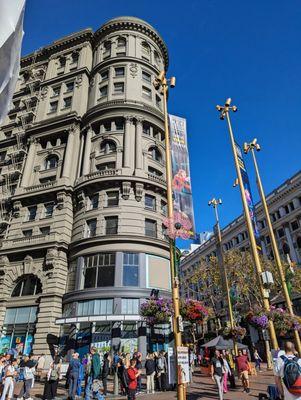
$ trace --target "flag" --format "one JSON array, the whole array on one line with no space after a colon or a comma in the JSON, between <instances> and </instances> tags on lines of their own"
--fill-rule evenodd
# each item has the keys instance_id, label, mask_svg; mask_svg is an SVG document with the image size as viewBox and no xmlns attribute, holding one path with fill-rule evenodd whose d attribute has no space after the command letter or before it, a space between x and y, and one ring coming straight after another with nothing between
<instances>
[{"instance_id":1,"label":"flag","mask_svg":"<svg viewBox=\"0 0 301 400\"><path fill-rule=\"evenodd\" d=\"M25 0L2 0L0 3L0 123L2 123L8 112L19 74L20 66L20 61L21 47L23 35L23 22L25 6Z\"/></svg>"}]
</instances>

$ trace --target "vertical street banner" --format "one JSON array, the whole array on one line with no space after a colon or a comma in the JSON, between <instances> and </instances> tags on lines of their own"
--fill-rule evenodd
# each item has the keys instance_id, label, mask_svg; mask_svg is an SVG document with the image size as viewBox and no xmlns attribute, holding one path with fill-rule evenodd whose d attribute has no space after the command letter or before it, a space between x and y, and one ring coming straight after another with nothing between
<instances>
[{"instance_id":1,"label":"vertical street banner","mask_svg":"<svg viewBox=\"0 0 301 400\"><path fill-rule=\"evenodd\" d=\"M222 250L221 237L219 228L218 224L215 224L213 228L214 236L215 236L216 250L216 255L218 263L220 275L222 286L223 293L226 293L227 288L226 287L225 277L224 270L224 263Z\"/></svg>"},{"instance_id":2,"label":"vertical street banner","mask_svg":"<svg viewBox=\"0 0 301 400\"><path fill-rule=\"evenodd\" d=\"M241 148L237 143L235 143L237 155L238 157L238 161L241 173L244 189L244 193L247 203L255 237L257 248L261 253L262 250L261 244L260 233L258 227L254 204L252 196L249 178L246 169Z\"/></svg>"},{"instance_id":3,"label":"vertical street banner","mask_svg":"<svg viewBox=\"0 0 301 400\"><path fill-rule=\"evenodd\" d=\"M172 163L172 186L174 198L174 218L175 222L180 222L182 226L182 231L184 231L184 236L181 237L185 239L195 238L195 230L193 206L189 159L187 140L186 119L169 114L170 136L171 155Z\"/></svg>"}]
</instances>

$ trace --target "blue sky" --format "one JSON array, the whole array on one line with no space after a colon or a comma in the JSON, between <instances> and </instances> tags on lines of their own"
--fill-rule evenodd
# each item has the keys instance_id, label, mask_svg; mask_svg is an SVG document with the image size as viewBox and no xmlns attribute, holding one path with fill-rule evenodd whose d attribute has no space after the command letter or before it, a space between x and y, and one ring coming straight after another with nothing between
<instances>
[{"instance_id":1,"label":"blue sky","mask_svg":"<svg viewBox=\"0 0 301 400\"><path fill-rule=\"evenodd\" d=\"M25 32L22 54L26 54L72 32L91 27L95 30L110 18L123 15L132 15L146 20L158 30L166 42L169 49L170 59L169 73L177 77L177 85L170 95L169 112L187 118L196 225L198 231L210 230L214 222L213 211L206 205L212 196L223 198L223 205L220 211L221 223L223 227L242 212L239 190L231 187L236 175L225 121L220 121L215 106L224 102L227 97L232 97L234 102L239 108L239 112L233 115L233 129L239 144L257 137L262 147L258 157L265 189L268 193L300 169L301 120L300 116L301 92L300 66L301 60L300 46L301 38L301 4L299 0L282 1L278 0L229 1L213 0L182 1L176 0L126 0L27 0L24 28ZM248 157L247 163L255 200L258 199L251 163Z\"/></svg>"}]
</instances>

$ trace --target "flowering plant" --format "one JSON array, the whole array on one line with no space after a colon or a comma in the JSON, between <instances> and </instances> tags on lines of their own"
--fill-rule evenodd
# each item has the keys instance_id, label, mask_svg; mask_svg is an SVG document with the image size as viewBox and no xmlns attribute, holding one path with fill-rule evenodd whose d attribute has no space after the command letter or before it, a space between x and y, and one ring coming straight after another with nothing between
<instances>
[{"instance_id":1,"label":"flowering plant","mask_svg":"<svg viewBox=\"0 0 301 400\"><path fill-rule=\"evenodd\" d=\"M199 322L204 320L209 314L209 310L199 301L191 299L187 299L187 300L181 302L180 311L181 314L184 320L191 322Z\"/></svg>"},{"instance_id":2,"label":"flowering plant","mask_svg":"<svg viewBox=\"0 0 301 400\"><path fill-rule=\"evenodd\" d=\"M150 325L160 324L167 323L172 315L173 311L172 307L172 303L170 299L162 298L155 299L151 298L142 304L140 308L140 314L146 321Z\"/></svg>"},{"instance_id":3,"label":"flowering plant","mask_svg":"<svg viewBox=\"0 0 301 400\"><path fill-rule=\"evenodd\" d=\"M222 334L224 338L230 338L239 339L237 338L243 339L246 334L246 329L240 326L236 326L232 329L231 327L227 327L224 329Z\"/></svg>"},{"instance_id":4,"label":"flowering plant","mask_svg":"<svg viewBox=\"0 0 301 400\"><path fill-rule=\"evenodd\" d=\"M275 330L279 333L280 336L283 336L290 331L294 329L296 329L301 332L301 318L297 316L293 316L287 312L287 311L280 307L276 308L275 306L271 306L269 311L268 314L269 317L274 323Z\"/></svg>"},{"instance_id":5,"label":"flowering plant","mask_svg":"<svg viewBox=\"0 0 301 400\"><path fill-rule=\"evenodd\" d=\"M258 308L257 308L253 310L250 310L248 314L247 313L246 318L250 325L254 326L256 328L266 329L268 326L268 318L264 311Z\"/></svg>"}]
</instances>

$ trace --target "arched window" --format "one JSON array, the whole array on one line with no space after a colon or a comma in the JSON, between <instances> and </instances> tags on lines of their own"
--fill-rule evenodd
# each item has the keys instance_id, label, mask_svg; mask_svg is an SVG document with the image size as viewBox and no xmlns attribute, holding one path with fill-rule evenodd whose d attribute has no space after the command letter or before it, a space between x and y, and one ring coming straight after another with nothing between
<instances>
[{"instance_id":1,"label":"arched window","mask_svg":"<svg viewBox=\"0 0 301 400\"><path fill-rule=\"evenodd\" d=\"M301 236L297 237L297 242L296 240L297 244L297 246L300 250L301 248L301 237L299 237Z\"/></svg>"},{"instance_id":2,"label":"arched window","mask_svg":"<svg viewBox=\"0 0 301 400\"><path fill-rule=\"evenodd\" d=\"M162 162L162 155L158 148L154 146L153 146L149 148L148 153L150 157L154 160L158 162Z\"/></svg>"},{"instance_id":3,"label":"arched window","mask_svg":"<svg viewBox=\"0 0 301 400\"><path fill-rule=\"evenodd\" d=\"M49 155L45 160L45 168L46 170L56 168L58 167L58 156L54 155Z\"/></svg>"},{"instance_id":4,"label":"arched window","mask_svg":"<svg viewBox=\"0 0 301 400\"><path fill-rule=\"evenodd\" d=\"M12 292L11 297L17 297L35 295L42 293L42 285L40 279L36 276L31 274L29 275L23 275L17 282Z\"/></svg>"},{"instance_id":5,"label":"arched window","mask_svg":"<svg viewBox=\"0 0 301 400\"><path fill-rule=\"evenodd\" d=\"M283 251L285 255L290 253L290 250L289 245L285 242L282 247Z\"/></svg>"},{"instance_id":6,"label":"arched window","mask_svg":"<svg viewBox=\"0 0 301 400\"><path fill-rule=\"evenodd\" d=\"M127 46L126 45L126 39L122 37L119 37L117 40L117 46L118 48L123 47Z\"/></svg>"},{"instance_id":7,"label":"arched window","mask_svg":"<svg viewBox=\"0 0 301 400\"><path fill-rule=\"evenodd\" d=\"M150 59L151 51L150 45L146 42L144 42L146 41L142 42L142 58L146 58L148 60Z\"/></svg>"},{"instance_id":8,"label":"arched window","mask_svg":"<svg viewBox=\"0 0 301 400\"><path fill-rule=\"evenodd\" d=\"M101 152L105 154L108 154L116 152L116 145L113 141L109 140L105 140L101 143L100 148Z\"/></svg>"}]
</instances>

